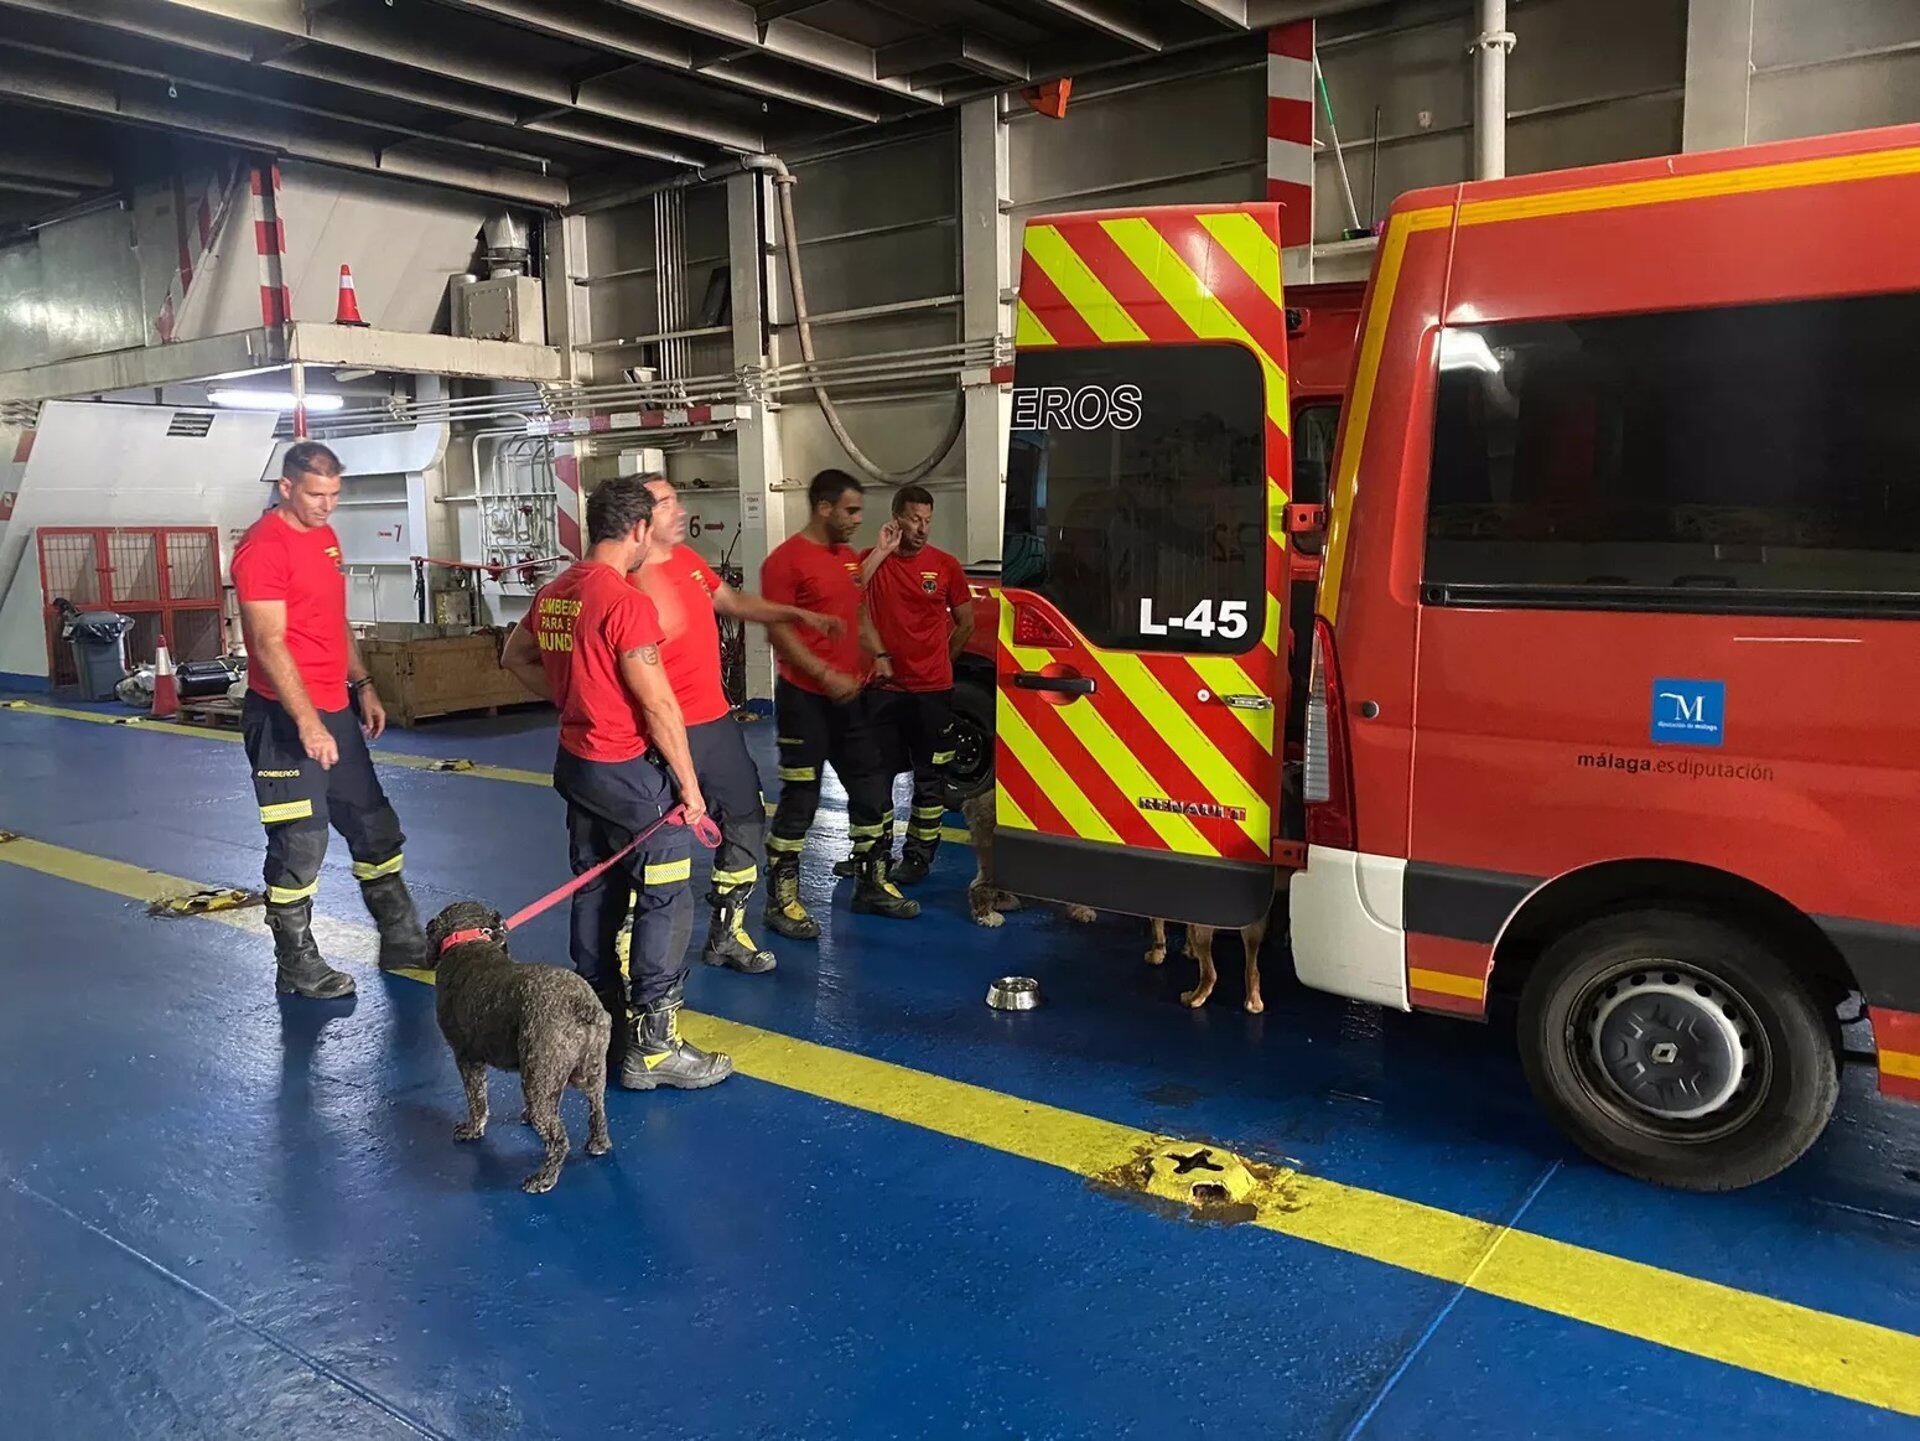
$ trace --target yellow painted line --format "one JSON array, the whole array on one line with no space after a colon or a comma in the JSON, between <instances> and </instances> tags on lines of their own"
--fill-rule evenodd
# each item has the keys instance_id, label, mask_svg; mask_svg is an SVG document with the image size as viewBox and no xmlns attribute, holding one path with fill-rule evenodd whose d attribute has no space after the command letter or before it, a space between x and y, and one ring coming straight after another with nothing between
<instances>
[{"instance_id":1,"label":"yellow painted line","mask_svg":"<svg viewBox=\"0 0 1920 1441\"><path fill-rule=\"evenodd\" d=\"M1485 982L1476 978L1422 968L1408 967L1408 983L1410 987L1432 992L1479 1000L1485 997Z\"/></svg>"},{"instance_id":2,"label":"yellow painted line","mask_svg":"<svg viewBox=\"0 0 1920 1441\"><path fill-rule=\"evenodd\" d=\"M1511 198L1470 201L1461 206L1460 224L1464 226L1737 195L1920 173L1920 148L1907 148L1755 166L1690 175L1674 175Z\"/></svg>"},{"instance_id":3,"label":"yellow painted line","mask_svg":"<svg viewBox=\"0 0 1920 1441\"><path fill-rule=\"evenodd\" d=\"M242 740L239 731L179 723L152 721L137 716L117 717L100 713L26 701L10 701L0 706L0 712L13 711L115 726L140 732L182 736L192 739L237 742ZM373 748L369 751L376 767L390 767L531 785L551 788L551 773L465 761L449 767L447 759ZM944 827L941 838L963 845L971 845L970 835L964 828ZM776 807L769 803L766 808L770 815Z\"/></svg>"},{"instance_id":4,"label":"yellow painted line","mask_svg":"<svg viewBox=\"0 0 1920 1441\"><path fill-rule=\"evenodd\" d=\"M1920 1055L1905 1053L1881 1048L1878 1052L1878 1067L1882 1074L1910 1079L1920 1080Z\"/></svg>"},{"instance_id":5,"label":"yellow painted line","mask_svg":"<svg viewBox=\"0 0 1920 1441\"><path fill-rule=\"evenodd\" d=\"M181 723L156 721L136 716L121 717L34 702L15 702L6 709L58 718L119 727L132 731L236 743L241 741L240 731ZM551 787L550 773L477 763L465 763L457 768L446 768L446 759L375 748L370 751L376 766L465 775L476 778Z\"/></svg>"},{"instance_id":6,"label":"yellow painted line","mask_svg":"<svg viewBox=\"0 0 1920 1441\"><path fill-rule=\"evenodd\" d=\"M1252 1225L1663 1347L1900 1413L1920 1416L1920 1336L1766 1296L1325 1178L1284 1169L1254 1195ZM682 1013L682 1029L696 1044L727 1050L741 1075L1093 1180L1110 1180L1168 1137L714 1016ZM204 888L202 884L20 837L0 845L0 861L134 899L147 900ZM260 920L246 912L226 911L195 918L257 932ZM356 932L369 950L375 938L371 927L324 926L323 943L342 956L336 935Z\"/></svg>"}]
</instances>

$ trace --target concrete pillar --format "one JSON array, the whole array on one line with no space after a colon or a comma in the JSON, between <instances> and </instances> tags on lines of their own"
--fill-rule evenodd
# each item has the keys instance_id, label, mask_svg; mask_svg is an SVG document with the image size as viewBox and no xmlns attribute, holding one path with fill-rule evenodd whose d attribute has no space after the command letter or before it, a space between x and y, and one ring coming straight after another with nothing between
<instances>
[{"instance_id":1,"label":"concrete pillar","mask_svg":"<svg viewBox=\"0 0 1920 1441\"><path fill-rule=\"evenodd\" d=\"M1009 211L1008 129L999 117L999 99L992 97L965 103L960 114L960 232L964 336L968 341L1012 336L1013 274ZM963 374L965 425L963 435L966 481L965 563L997 558L1001 553L1010 393L985 370Z\"/></svg>"},{"instance_id":2,"label":"concrete pillar","mask_svg":"<svg viewBox=\"0 0 1920 1441\"><path fill-rule=\"evenodd\" d=\"M1740 146L1749 140L1753 37L1756 0L1689 0L1683 124L1683 149L1688 152Z\"/></svg>"},{"instance_id":3,"label":"concrete pillar","mask_svg":"<svg viewBox=\"0 0 1920 1441\"><path fill-rule=\"evenodd\" d=\"M726 182L732 309L733 362L736 373L752 378L750 415L736 426L740 511L740 541L734 557L744 572L745 588L758 589L759 568L770 550L787 538L784 498L777 489L784 476L777 411L770 407L757 380L770 360L772 307L776 293L772 233L776 209L772 202L770 179L751 172L732 176ZM764 700L772 696L773 656L764 628L750 625L745 629L747 692L749 699Z\"/></svg>"}]
</instances>

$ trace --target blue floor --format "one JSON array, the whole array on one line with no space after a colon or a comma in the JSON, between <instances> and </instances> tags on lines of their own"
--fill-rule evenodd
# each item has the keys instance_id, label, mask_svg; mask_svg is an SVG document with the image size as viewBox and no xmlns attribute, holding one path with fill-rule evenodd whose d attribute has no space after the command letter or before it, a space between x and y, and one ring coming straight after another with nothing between
<instances>
[{"instance_id":1,"label":"blue floor","mask_svg":"<svg viewBox=\"0 0 1920 1441\"><path fill-rule=\"evenodd\" d=\"M512 1079L493 1078L495 1127L474 1147L449 1140L461 1093L422 984L365 974L351 1007L277 1000L266 936L193 921L156 922L119 897L0 863L0 1075L0 1391L11 1437L474 1437L1375 1436L1920 1435L1919 1422L1256 1229L1189 1224L1096 1192L1066 1173L742 1077L702 1094L610 1097L616 1155L590 1162L577 1149L549 1197L520 1193L538 1143L514 1124ZM1217 1141L1327 1177L1903 1331L1920 1331L1920 1112L1877 1100L1869 1067L1848 1066L1840 1115L1814 1153L1780 1179L1726 1198L1662 1193L1594 1167L1535 1114L1508 1042L1488 1028L1359 1008L1298 989L1278 954L1266 963L1266 1015L1242 1013L1236 944L1209 1009L1180 1008L1190 966L1143 967L1139 922L1073 924L1048 909L1016 912L994 933L965 920L969 851L945 846L911 926L850 915L821 858L809 858L809 897L826 929L818 947L778 942L779 970L756 979L695 968L690 1004L731 1019L1141 1128ZM0 830L209 882L258 885L260 833L239 747L8 711L0 714ZM566 878L559 800L538 786L389 768L422 911L471 895L510 910ZM393 734L391 748L543 770L551 760L551 723L526 713ZM1015 970L1040 977L1048 1006L1011 1018L980 1004L987 980ZM553 912L516 934L522 958L562 960L564 922ZM364 919L338 846L319 895L323 912Z\"/></svg>"}]
</instances>

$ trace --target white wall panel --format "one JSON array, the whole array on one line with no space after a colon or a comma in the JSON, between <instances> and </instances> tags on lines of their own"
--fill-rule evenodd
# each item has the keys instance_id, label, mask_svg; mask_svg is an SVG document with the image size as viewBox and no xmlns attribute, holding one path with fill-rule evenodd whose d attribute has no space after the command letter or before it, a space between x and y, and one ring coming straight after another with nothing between
<instances>
[{"instance_id":1,"label":"white wall panel","mask_svg":"<svg viewBox=\"0 0 1920 1441\"><path fill-rule=\"evenodd\" d=\"M47 675L38 562L31 549L38 526L213 525L219 529L223 575L239 535L272 503L272 492L260 479L272 446L273 414L219 412L204 439L169 438L165 433L174 413L172 407L56 402L45 405L12 517L0 541L0 577L14 577L0 605L0 672Z\"/></svg>"}]
</instances>

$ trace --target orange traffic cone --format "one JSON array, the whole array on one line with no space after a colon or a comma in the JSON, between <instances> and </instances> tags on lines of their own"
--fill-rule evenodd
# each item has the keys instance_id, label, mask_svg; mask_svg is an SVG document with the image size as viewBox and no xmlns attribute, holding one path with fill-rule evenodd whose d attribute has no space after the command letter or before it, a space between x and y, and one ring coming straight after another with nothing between
<instances>
[{"instance_id":1,"label":"orange traffic cone","mask_svg":"<svg viewBox=\"0 0 1920 1441\"><path fill-rule=\"evenodd\" d=\"M366 328L368 323L361 317L358 305L355 284L349 265L343 264L340 268L336 325Z\"/></svg>"},{"instance_id":2,"label":"orange traffic cone","mask_svg":"<svg viewBox=\"0 0 1920 1441\"><path fill-rule=\"evenodd\" d=\"M151 714L152 718L168 718L178 714L180 706L174 666L164 640L158 641L154 668L153 695Z\"/></svg>"}]
</instances>

